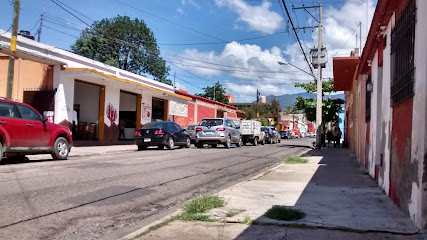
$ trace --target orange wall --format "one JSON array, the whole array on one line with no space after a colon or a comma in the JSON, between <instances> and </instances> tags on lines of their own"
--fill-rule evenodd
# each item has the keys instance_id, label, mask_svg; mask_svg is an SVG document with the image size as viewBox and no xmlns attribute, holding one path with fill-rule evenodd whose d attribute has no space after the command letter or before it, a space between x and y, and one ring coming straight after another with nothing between
<instances>
[{"instance_id":1,"label":"orange wall","mask_svg":"<svg viewBox=\"0 0 427 240\"><path fill-rule=\"evenodd\" d=\"M18 98L21 103L23 100L23 88L53 88L53 67L48 65L26 60L21 59L17 58L15 61L14 75L12 97L13 100L18 100ZM4 55L0 55L0 97L6 97L8 68L9 62L9 57Z\"/></svg>"}]
</instances>

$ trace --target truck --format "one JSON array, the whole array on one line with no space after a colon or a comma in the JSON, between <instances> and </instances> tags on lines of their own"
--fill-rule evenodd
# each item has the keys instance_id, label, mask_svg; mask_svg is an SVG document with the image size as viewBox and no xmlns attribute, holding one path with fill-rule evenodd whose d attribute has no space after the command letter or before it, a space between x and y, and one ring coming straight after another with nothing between
<instances>
[{"instance_id":1,"label":"truck","mask_svg":"<svg viewBox=\"0 0 427 240\"><path fill-rule=\"evenodd\" d=\"M263 146L265 143L265 134L261 129L261 122L253 120L242 120L238 122L240 123L239 124L242 137L243 145L246 145L246 143L250 143L254 145L255 147L260 142Z\"/></svg>"}]
</instances>

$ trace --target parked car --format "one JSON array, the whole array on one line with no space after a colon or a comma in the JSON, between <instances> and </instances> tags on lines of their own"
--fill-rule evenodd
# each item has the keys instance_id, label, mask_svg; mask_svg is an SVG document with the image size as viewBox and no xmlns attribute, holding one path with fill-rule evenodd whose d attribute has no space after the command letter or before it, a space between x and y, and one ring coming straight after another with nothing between
<instances>
[{"instance_id":1,"label":"parked car","mask_svg":"<svg viewBox=\"0 0 427 240\"><path fill-rule=\"evenodd\" d=\"M291 138L291 134L289 130L283 130L285 131L280 131L279 133L282 139L289 139Z\"/></svg>"},{"instance_id":2,"label":"parked car","mask_svg":"<svg viewBox=\"0 0 427 240\"><path fill-rule=\"evenodd\" d=\"M176 123L168 121L163 121L159 122L153 122L146 124L140 129L135 132L135 143L138 147L138 150L144 150L151 146L156 146L160 149L162 149L166 146L168 150L174 150L175 146L180 146L180 148L189 148L191 144L190 135Z\"/></svg>"},{"instance_id":3,"label":"parked car","mask_svg":"<svg viewBox=\"0 0 427 240\"><path fill-rule=\"evenodd\" d=\"M275 133L273 129L270 127L262 127L261 130L265 132L265 136L266 142L270 143L271 144L279 143L280 139L279 135Z\"/></svg>"},{"instance_id":4,"label":"parked car","mask_svg":"<svg viewBox=\"0 0 427 240\"><path fill-rule=\"evenodd\" d=\"M24 159L25 155L42 154L50 153L54 159L67 159L69 153L72 146L72 138L70 129L64 126L48 122L47 117L42 115L29 105L22 103L0 99L0 161L2 157L12 157Z\"/></svg>"},{"instance_id":5,"label":"parked car","mask_svg":"<svg viewBox=\"0 0 427 240\"><path fill-rule=\"evenodd\" d=\"M230 148L231 144L235 143L239 147L243 145L242 138L239 128L234 122L227 118L204 118L199 124L196 128L196 133L195 144L197 148L202 148L204 144L208 144L215 148L219 144L223 144L226 148Z\"/></svg>"},{"instance_id":6,"label":"parked car","mask_svg":"<svg viewBox=\"0 0 427 240\"><path fill-rule=\"evenodd\" d=\"M187 126L184 128L185 130L190 136L191 143L195 143L196 130L196 126L198 125L191 125Z\"/></svg>"},{"instance_id":7,"label":"parked car","mask_svg":"<svg viewBox=\"0 0 427 240\"><path fill-rule=\"evenodd\" d=\"M253 120L243 120L238 122L240 127L240 131L242 136L243 145L247 145L245 144L249 142L252 143L255 147L260 142L263 146L265 143L265 135L264 131L261 131L261 122Z\"/></svg>"}]
</instances>

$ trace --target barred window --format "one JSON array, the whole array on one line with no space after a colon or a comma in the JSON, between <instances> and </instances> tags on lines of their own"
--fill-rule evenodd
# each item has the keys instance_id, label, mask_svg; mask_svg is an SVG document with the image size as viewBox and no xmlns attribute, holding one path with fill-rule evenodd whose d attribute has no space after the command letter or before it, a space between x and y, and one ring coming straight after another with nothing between
<instances>
[{"instance_id":1,"label":"barred window","mask_svg":"<svg viewBox=\"0 0 427 240\"><path fill-rule=\"evenodd\" d=\"M391 33L391 74L392 78L391 89L391 104L392 108L406 99L412 97L414 94L414 74L415 70L414 59L415 25L416 19L416 9L415 0L408 0L405 6L396 18L396 22Z\"/></svg>"}]
</instances>

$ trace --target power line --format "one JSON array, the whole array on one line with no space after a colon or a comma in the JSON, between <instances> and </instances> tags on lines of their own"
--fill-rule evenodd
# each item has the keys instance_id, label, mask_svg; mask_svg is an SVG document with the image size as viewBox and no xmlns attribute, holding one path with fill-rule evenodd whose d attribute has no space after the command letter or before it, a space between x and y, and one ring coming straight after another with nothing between
<instances>
[{"instance_id":1,"label":"power line","mask_svg":"<svg viewBox=\"0 0 427 240\"><path fill-rule=\"evenodd\" d=\"M64 3L59 0L55 0L58 2L72 10L83 17L93 22L94 22L94 20L90 18L76 10Z\"/></svg>"},{"instance_id":2,"label":"power line","mask_svg":"<svg viewBox=\"0 0 427 240\"><path fill-rule=\"evenodd\" d=\"M203 88L195 85L185 80L178 77L175 78L178 79L182 81L195 87L200 89L204 89Z\"/></svg>"},{"instance_id":3,"label":"power line","mask_svg":"<svg viewBox=\"0 0 427 240\"><path fill-rule=\"evenodd\" d=\"M311 74L312 72L313 77L314 75L311 65L308 60L300 41L297 33L292 20L291 18L285 2L286 1L282 0L282 2L284 6L289 20L292 26L292 28L298 41L298 43L300 47L302 52L303 52L304 58L310 69Z\"/></svg>"},{"instance_id":4,"label":"power line","mask_svg":"<svg viewBox=\"0 0 427 240\"><path fill-rule=\"evenodd\" d=\"M76 38L80 38L78 36L72 35L62 31L56 29L48 26L44 25L44 27L60 33L70 36Z\"/></svg>"},{"instance_id":5,"label":"power line","mask_svg":"<svg viewBox=\"0 0 427 240\"><path fill-rule=\"evenodd\" d=\"M208 45L219 44L230 43L230 41L222 41L220 42L207 42L189 43L158 43L158 45ZM243 39L233 40L235 42L247 41L264 38L273 36L281 34L283 34L286 32L279 32L271 34L255 37Z\"/></svg>"},{"instance_id":6,"label":"power line","mask_svg":"<svg viewBox=\"0 0 427 240\"><path fill-rule=\"evenodd\" d=\"M62 6L55 1L59 1L57 0L51 0L51 2L52 2L67 12L82 22L89 27L91 27L90 25L74 14ZM64 5L66 4L61 3ZM80 15L82 15L81 12ZM76 11L75 9L74 11Z\"/></svg>"}]
</instances>

